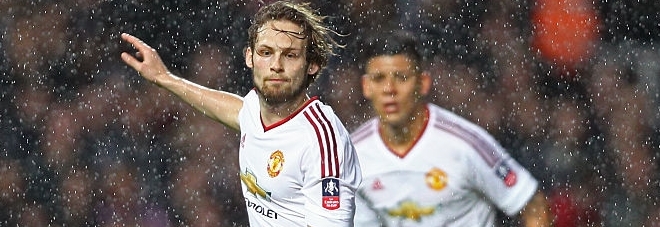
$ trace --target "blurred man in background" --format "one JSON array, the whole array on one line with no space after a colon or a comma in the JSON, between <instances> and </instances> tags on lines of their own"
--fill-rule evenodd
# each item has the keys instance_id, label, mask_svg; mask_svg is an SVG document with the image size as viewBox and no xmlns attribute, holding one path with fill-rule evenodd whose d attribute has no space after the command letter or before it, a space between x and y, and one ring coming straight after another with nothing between
<instances>
[{"instance_id":1,"label":"blurred man in background","mask_svg":"<svg viewBox=\"0 0 660 227\"><path fill-rule=\"evenodd\" d=\"M364 74L361 80L364 97L369 100L377 116L364 124L351 135L361 161L364 180L358 191L355 224L361 226L493 226L497 208L512 216L520 214L525 226L550 226L551 219L544 194L539 191L537 180L502 148L497 141L482 128L455 114L425 100L432 83L430 75L421 69L421 58L413 35L403 30L367 37L359 48L363 51Z\"/></svg>"}]
</instances>

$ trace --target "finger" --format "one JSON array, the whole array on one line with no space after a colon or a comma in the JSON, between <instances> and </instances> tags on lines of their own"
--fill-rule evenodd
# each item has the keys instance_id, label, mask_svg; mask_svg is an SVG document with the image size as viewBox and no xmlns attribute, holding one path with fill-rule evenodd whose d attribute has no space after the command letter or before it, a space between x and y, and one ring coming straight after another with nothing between
<instances>
[{"instance_id":1,"label":"finger","mask_svg":"<svg viewBox=\"0 0 660 227\"><path fill-rule=\"evenodd\" d=\"M140 66L141 62L134 57L129 54L125 52L124 51L121 55L121 58L126 64L139 71Z\"/></svg>"},{"instance_id":2,"label":"finger","mask_svg":"<svg viewBox=\"0 0 660 227\"><path fill-rule=\"evenodd\" d=\"M121 36L122 39L128 42L133 45L133 47L137 49L138 51L139 52L146 53L152 49L151 47L146 44L141 40L136 37L126 33L122 33Z\"/></svg>"}]
</instances>

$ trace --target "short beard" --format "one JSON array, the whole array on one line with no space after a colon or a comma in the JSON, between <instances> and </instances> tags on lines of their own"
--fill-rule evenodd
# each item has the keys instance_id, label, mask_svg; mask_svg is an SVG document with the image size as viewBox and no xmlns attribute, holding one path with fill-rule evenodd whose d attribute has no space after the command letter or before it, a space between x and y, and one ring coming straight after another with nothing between
<instances>
[{"instance_id":1,"label":"short beard","mask_svg":"<svg viewBox=\"0 0 660 227\"><path fill-rule=\"evenodd\" d=\"M263 88L255 87L258 93L266 103L267 105L272 106L277 106L291 101L298 97L304 93L308 86L303 85L310 85L309 81L306 81L298 87L293 90L285 90L277 92L265 92ZM307 77L307 80L310 80L311 77Z\"/></svg>"}]
</instances>

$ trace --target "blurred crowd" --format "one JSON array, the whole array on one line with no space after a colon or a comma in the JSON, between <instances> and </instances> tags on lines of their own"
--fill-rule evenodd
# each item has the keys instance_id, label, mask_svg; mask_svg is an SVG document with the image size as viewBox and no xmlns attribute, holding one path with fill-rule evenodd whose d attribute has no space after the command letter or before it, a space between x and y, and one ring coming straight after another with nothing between
<instances>
[{"instance_id":1,"label":"blurred crowd","mask_svg":"<svg viewBox=\"0 0 660 227\"><path fill-rule=\"evenodd\" d=\"M242 58L250 19L258 7L271 1L241 0L218 1L202 0L103 0L44 0L26 1L10 0L0 2L0 226L248 226L238 178L237 133L205 117L160 88L149 83L120 62L120 52L133 50L118 39L122 32L131 33L156 48L175 74L208 87L230 91L243 95L252 88L249 73ZM350 131L373 115L360 90L361 63L353 41L373 30L405 28L418 34L428 70L436 79L430 100L475 122L490 131L514 157L540 180L542 190L548 195L557 227L582 226L660 226L660 191L658 161L660 146L660 33L660 3L649 1L526 0L502 1L468 0L355 0L310 1L326 18L340 43L345 44L309 92L335 108ZM500 217L500 226L518 226L516 218Z\"/></svg>"}]
</instances>

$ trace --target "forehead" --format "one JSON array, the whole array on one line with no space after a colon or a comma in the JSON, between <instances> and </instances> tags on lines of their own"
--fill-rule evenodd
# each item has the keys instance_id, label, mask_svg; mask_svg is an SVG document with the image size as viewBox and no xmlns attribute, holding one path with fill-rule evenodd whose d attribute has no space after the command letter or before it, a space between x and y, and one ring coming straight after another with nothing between
<instances>
[{"instance_id":1,"label":"forehead","mask_svg":"<svg viewBox=\"0 0 660 227\"><path fill-rule=\"evenodd\" d=\"M366 73L386 73L413 70L416 68L412 60L408 57L402 54L398 54L396 55L385 55L377 56L372 58L367 62L366 69Z\"/></svg>"},{"instance_id":2,"label":"forehead","mask_svg":"<svg viewBox=\"0 0 660 227\"><path fill-rule=\"evenodd\" d=\"M256 41L256 46L264 45L271 47L294 48L300 48L304 46L306 39L304 39L304 29L299 25L287 20L275 20L266 23L259 29L257 34Z\"/></svg>"}]
</instances>

